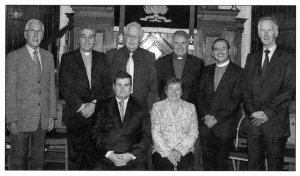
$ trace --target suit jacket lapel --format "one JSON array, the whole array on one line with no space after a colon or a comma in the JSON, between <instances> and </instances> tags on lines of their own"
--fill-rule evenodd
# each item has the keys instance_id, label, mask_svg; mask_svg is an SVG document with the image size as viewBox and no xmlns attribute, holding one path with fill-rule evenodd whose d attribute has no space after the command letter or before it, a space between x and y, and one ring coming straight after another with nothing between
<instances>
[{"instance_id":1,"label":"suit jacket lapel","mask_svg":"<svg viewBox=\"0 0 300 176\"><path fill-rule=\"evenodd\" d=\"M41 59L40 57L42 69L42 77L45 78L43 77L47 75L45 75L47 72L47 70L45 69L49 68L45 65L47 65L46 62L47 62L45 58L46 58L46 56L43 50L40 49L40 53Z\"/></svg>"},{"instance_id":2,"label":"suit jacket lapel","mask_svg":"<svg viewBox=\"0 0 300 176\"><path fill-rule=\"evenodd\" d=\"M28 69L28 72L33 76L35 77L33 78L37 78L37 74L36 76L35 71L36 70L34 62L26 46L26 45L22 48L22 52L24 57L23 56L24 60L24 64L26 64ZM41 53L40 54L41 56Z\"/></svg>"},{"instance_id":3,"label":"suit jacket lapel","mask_svg":"<svg viewBox=\"0 0 300 176\"><path fill-rule=\"evenodd\" d=\"M181 79L181 80L185 80L190 78L191 72L193 69L192 69L194 66L194 64L193 64L189 54L187 54L186 62L185 63L182 74Z\"/></svg>"},{"instance_id":4,"label":"suit jacket lapel","mask_svg":"<svg viewBox=\"0 0 300 176\"><path fill-rule=\"evenodd\" d=\"M113 120L117 126L117 128L120 128L121 126L121 119L118 106L117 101L115 97L113 97L112 96L111 101L110 100L107 104L110 116L110 118L111 116Z\"/></svg>"},{"instance_id":5,"label":"suit jacket lapel","mask_svg":"<svg viewBox=\"0 0 300 176\"><path fill-rule=\"evenodd\" d=\"M214 88L214 80L215 70L216 64L215 64L211 66L208 72L209 77L208 81L209 79L208 87L209 85L209 89L207 90L211 90L213 93L211 94L214 94L215 93Z\"/></svg>"},{"instance_id":6,"label":"suit jacket lapel","mask_svg":"<svg viewBox=\"0 0 300 176\"><path fill-rule=\"evenodd\" d=\"M172 56L173 54L174 53L170 54L167 60L167 62L166 66L169 71L169 73L171 77L172 79L172 77L176 77L174 67L173 60Z\"/></svg>"},{"instance_id":7,"label":"suit jacket lapel","mask_svg":"<svg viewBox=\"0 0 300 176\"><path fill-rule=\"evenodd\" d=\"M88 83L88 78L85 66L80 52L80 49L78 49L75 53L74 61L75 61L78 66L79 70L77 71L82 73L81 74L85 75L85 78Z\"/></svg>"},{"instance_id":8,"label":"suit jacket lapel","mask_svg":"<svg viewBox=\"0 0 300 176\"><path fill-rule=\"evenodd\" d=\"M118 68L120 68L124 71L126 71L126 67L128 59L130 55L129 53L130 53L128 49L127 50L126 46L125 46L121 48L120 51L120 56L116 56L116 59L119 66ZM135 65L134 68L135 70ZM134 61L135 63L135 60Z\"/></svg>"},{"instance_id":9,"label":"suit jacket lapel","mask_svg":"<svg viewBox=\"0 0 300 176\"><path fill-rule=\"evenodd\" d=\"M121 126L124 127L122 126L126 126L127 122L128 123L132 121L130 120L134 114L133 115L134 111L134 105L132 97L129 97L129 100L128 100L125 114L123 122Z\"/></svg>"},{"instance_id":10,"label":"suit jacket lapel","mask_svg":"<svg viewBox=\"0 0 300 176\"><path fill-rule=\"evenodd\" d=\"M279 58L281 58L281 52L279 52L276 48L273 54L270 62L268 66L267 73L268 74L271 69L272 71L272 69L277 62L278 62Z\"/></svg>"},{"instance_id":11,"label":"suit jacket lapel","mask_svg":"<svg viewBox=\"0 0 300 176\"><path fill-rule=\"evenodd\" d=\"M96 65L99 59L98 58L96 52L92 50L92 58L91 73L91 89L93 88L94 82L96 79L101 79L99 78L95 78L96 72L97 72L96 67L97 69Z\"/></svg>"}]
</instances>

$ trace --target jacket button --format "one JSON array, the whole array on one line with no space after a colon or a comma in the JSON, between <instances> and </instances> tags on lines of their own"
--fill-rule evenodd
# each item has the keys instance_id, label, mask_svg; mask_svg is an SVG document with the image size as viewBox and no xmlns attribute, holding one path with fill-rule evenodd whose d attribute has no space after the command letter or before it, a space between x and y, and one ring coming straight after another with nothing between
<instances>
[{"instance_id":1,"label":"jacket button","mask_svg":"<svg viewBox=\"0 0 300 176\"><path fill-rule=\"evenodd\" d=\"M37 104L40 106L40 103Z\"/></svg>"}]
</instances>

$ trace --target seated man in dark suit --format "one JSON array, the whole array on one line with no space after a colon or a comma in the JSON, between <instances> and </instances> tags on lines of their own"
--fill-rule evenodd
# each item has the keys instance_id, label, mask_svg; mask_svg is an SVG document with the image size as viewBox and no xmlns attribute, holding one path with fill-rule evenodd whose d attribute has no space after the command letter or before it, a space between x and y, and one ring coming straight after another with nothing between
<instances>
[{"instance_id":1,"label":"seated man in dark suit","mask_svg":"<svg viewBox=\"0 0 300 176\"><path fill-rule=\"evenodd\" d=\"M145 170L148 168L147 157L147 150L152 141L150 116L147 104L140 101L130 95L132 88L132 77L126 71L119 71L116 75L113 85L113 89L116 95L110 98L97 102L96 109L98 111L94 128L94 137L96 144L96 151L95 156L97 161L96 162L98 166L96 169L105 170Z\"/></svg>"}]
</instances>

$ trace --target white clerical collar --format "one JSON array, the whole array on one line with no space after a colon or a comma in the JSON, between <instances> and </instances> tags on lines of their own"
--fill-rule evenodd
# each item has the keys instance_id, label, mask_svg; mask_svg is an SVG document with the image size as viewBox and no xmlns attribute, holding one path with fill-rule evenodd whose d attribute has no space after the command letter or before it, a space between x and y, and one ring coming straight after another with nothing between
<instances>
[{"instance_id":1,"label":"white clerical collar","mask_svg":"<svg viewBox=\"0 0 300 176\"><path fill-rule=\"evenodd\" d=\"M227 66L230 62L229 58L225 63L221 63L221 64L216 63L217 66L219 67L223 67Z\"/></svg>"}]
</instances>

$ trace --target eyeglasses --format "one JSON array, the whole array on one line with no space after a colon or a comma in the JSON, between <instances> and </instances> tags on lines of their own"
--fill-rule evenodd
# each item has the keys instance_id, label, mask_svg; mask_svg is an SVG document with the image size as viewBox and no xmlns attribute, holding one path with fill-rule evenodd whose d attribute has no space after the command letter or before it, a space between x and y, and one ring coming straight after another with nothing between
<instances>
[{"instance_id":1,"label":"eyeglasses","mask_svg":"<svg viewBox=\"0 0 300 176\"><path fill-rule=\"evenodd\" d=\"M139 38L139 36L138 35L134 35L128 34L126 35L127 39L129 39L138 40Z\"/></svg>"},{"instance_id":2,"label":"eyeglasses","mask_svg":"<svg viewBox=\"0 0 300 176\"><path fill-rule=\"evenodd\" d=\"M214 50L212 51L217 52L221 52L219 51L224 52L225 52L229 49L227 48L214 48Z\"/></svg>"},{"instance_id":3,"label":"eyeglasses","mask_svg":"<svg viewBox=\"0 0 300 176\"><path fill-rule=\"evenodd\" d=\"M41 35L42 35L43 31L39 30L35 31L36 30L25 30L31 33L32 34L38 33L36 34Z\"/></svg>"}]
</instances>

